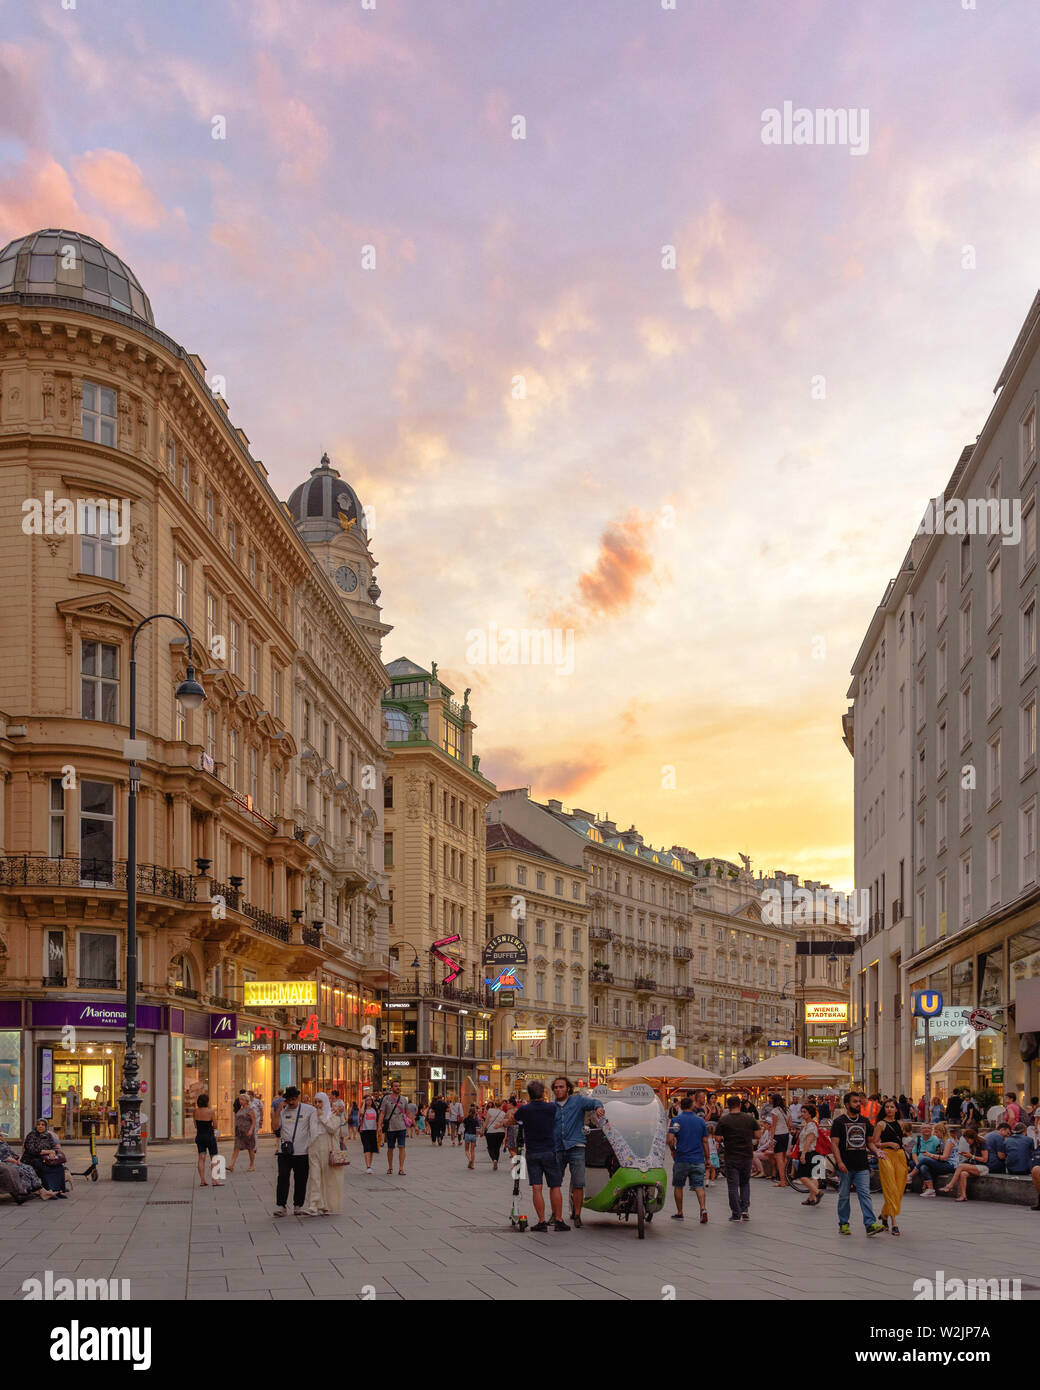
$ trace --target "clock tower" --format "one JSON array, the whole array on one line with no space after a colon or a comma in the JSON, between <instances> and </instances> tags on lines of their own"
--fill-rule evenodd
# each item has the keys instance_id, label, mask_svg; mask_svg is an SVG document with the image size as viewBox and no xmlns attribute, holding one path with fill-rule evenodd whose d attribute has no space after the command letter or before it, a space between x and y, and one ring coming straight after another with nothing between
<instances>
[{"instance_id":1,"label":"clock tower","mask_svg":"<svg viewBox=\"0 0 1040 1390\"><path fill-rule=\"evenodd\" d=\"M371 553L365 514L356 494L331 465L328 455L323 453L319 466L311 471L310 478L293 491L287 504L287 509L301 536L332 582L343 605L360 626L373 650L378 654L383 636L392 629L381 621L379 602L381 592L374 575L377 563Z\"/></svg>"}]
</instances>

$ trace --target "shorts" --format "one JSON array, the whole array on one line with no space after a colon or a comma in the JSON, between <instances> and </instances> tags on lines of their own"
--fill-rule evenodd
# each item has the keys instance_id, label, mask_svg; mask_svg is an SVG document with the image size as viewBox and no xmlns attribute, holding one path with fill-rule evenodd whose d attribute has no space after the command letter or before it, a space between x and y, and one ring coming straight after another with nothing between
<instances>
[{"instance_id":1,"label":"shorts","mask_svg":"<svg viewBox=\"0 0 1040 1390\"><path fill-rule=\"evenodd\" d=\"M562 1174L557 1154L547 1153L525 1154L529 1182L531 1187L538 1187L542 1185L543 1177L547 1186L551 1189L562 1187Z\"/></svg>"},{"instance_id":2,"label":"shorts","mask_svg":"<svg viewBox=\"0 0 1040 1390\"><path fill-rule=\"evenodd\" d=\"M686 1186L687 1182L692 1190L703 1189L705 1184L705 1175L706 1169L704 1163L691 1163L676 1159L673 1166L673 1188L682 1189Z\"/></svg>"},{"instance_id":3,"label":"shorts","mask_svg":"<svg viewBox=\"0 0 1040 1390\"><path fill-rule=\"evenodd\" d=\"M396 1147L405 1148L406 1144L406 1130L403 1129L399 1130L391 1130L385 1131L385 1136L388 1150L392 1150Z\"/></svg>"},{"instance_id":4,"label":"shorts","mask_svg":"<svg viewBox=\"0 0 1040 1390\"><path fill-rule=\"evenodd\" d=\"M814 1179L815 1156L814 1153L809 1153L803 1158L799 1159L796 1165L796 1176L801 1179Z\"/></svg>"},{"instance_id":5,"label":"shorts","mask_svg":"<svg viewBox=\"0 0 1040 1390\"><path fill-rule=\"evenodd\" d=\"M465 1145L466 1144L476 1144L478 1135L476 1131L464 1130L463 1135Z\"/></svg>"},{"instance_id":6,"label":"shorts","mask_svg":"<svg viewBox=\"0 0 1040 1390\"><path fill-rule=\"evenodd\" d=\"M782 1154L787 1152L789 1146L790 1134L778 1134L774 1136L773 1152L777 1154Z\"/></svg>"},{"instance_id":7,"label":"shorts","mask_svg":"<svg viewBox=\"0 0 1040 1390\"><path fill-rule=\"evenodd\" d=\"M195 1140L197 1151L200 1155L207 1152L212 1156L217 1156L218 1152L217 1136L211 1134L208 1138L197 1136Z\"/></svg>"},{"instance_id":8,"label":"shorts","mask_svg":"<svg viewBox=\"0 0 1040 1390\"><path fill-rule=\"evenodd\" d=\"M369 1131L361 1131L360 1135L363 1153L370 1153L374 1154L378 1152L378 1135L374 1129Z\"/></svg>"},{"instance_id":9,"label":"shorts","mask_svg":"<svg viewBox=\"0 0 1040 1390\"><path fill-rule=\"evenodd\" d=\"M569 1168L571 1187L584 1189L586 1177L585 1147L581 1145L571 1147L562 1151L558 1150L554 1156L561 1173L561 1181L564 1170Z\"/></svg>"}]
</instances>

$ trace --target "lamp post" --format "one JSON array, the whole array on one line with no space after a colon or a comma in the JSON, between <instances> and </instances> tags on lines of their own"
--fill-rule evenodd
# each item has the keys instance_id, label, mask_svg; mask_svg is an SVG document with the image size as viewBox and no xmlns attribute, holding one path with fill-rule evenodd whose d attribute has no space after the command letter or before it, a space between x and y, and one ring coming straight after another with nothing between
<instances>
[{"instance_id":1,"label":"lamp post","mask_svg":"<svg viewBox=\"0 0 1040 1390\"><path fill-rule=\"evenodd\" d=\"M195 678L191 637L186 625L177 617L167 614L155 614L143 620L133 631L130 644L129 683L129 794L127 836L127 910L125 1051L122 1080L122 1092L119 1098L120 1122L120 1141L113 1163L111 1176L113 1181L147 1181L147 1170L141 1138L139 1063L136 1042L137 953L136 932L136 860L137 798L140 776L134 743L136 739L136 669L135 652L137 636L144 626L159 618L168 618L178 624L184 632L188 642L188 663L185 679L177 688L175 696L187 710L198 708L206 697L204 689Z\"/></svg>"}]
</instances>

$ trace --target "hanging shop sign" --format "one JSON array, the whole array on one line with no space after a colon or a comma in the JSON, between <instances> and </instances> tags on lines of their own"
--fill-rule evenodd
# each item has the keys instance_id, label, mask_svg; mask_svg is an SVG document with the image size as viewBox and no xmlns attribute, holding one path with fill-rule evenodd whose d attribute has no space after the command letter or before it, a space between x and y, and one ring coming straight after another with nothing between
<instances>
[{"instance_id":1,"label":"hanging shop sign","mask_svg":"<svg viewBox=\"0 0 1040 1390\"><path fill-rule=\"evenodd\" d=\"M822 1022L843 1023L847 1021L848 1015L848 1003L837 1001L835 1002L807 1002L805 1006L805 1022Z\"/></svg>"},{"instance_id":2,"label":"hanging shop sign","mask_svg":"<svg viewBox=\"0 0 1040 1390\"><path fill-rule=\"evenodd\" d=\"M446 1079L445 1072L445 1068L441 1066L431 1066L430 1071L430 1079L436 1081L442 1081Z\"/></svg>"},{"instance_id":3,"label":"hanging shop sign","mask_svg":"<svg viewBox=\"0 0 1040 1390\"><path fill-rule=\"evenodd\" d=\"M544 1028L513 1028L511 1031L511 1036L514 1041L526 1040L529 1041L543 1041L547 1039L548 1034L548 1030Z\"/></svg>"},{"instance_id":4,"label":"hanging shop sign","mask_svg":"<svg viewBox=\"0 0 1040 1390\"><path fill-rule=\"evenodd\" d=\"M210 1014L210 1040L229 1039L235 1039L238 1033L237 1020L237 1014L233 1013Z\"/></svg>"},{"instance_id":5,"label":"hanging shop sign","mask_svg":"<svg viewBox=\"0 0 1040 1390\"><path fill-rule=\"evenodd\" d=\"M303 981L244 981L244 1005L257 1007L318 1006L318 987L315 980Z\"/></svg>"},{"instance_id":6,"label":"hanging shop sign","mask_svg":"<svg viewBox=\"0 0 1040 1390\"><path fill-rule=\"evenodd\" d=\"M837 1045L838 1039L826 1036L809 1036L807 1039L807 1045L812 1048L830 1048Z\"/></svg>"},{"instance_id":7,"label":"hanging shop sign","mask_svg":"<svg viewBox=\"0 0 1040 1390\"><path fill-rule=\"evenodd\" d=\"M528 960L526 945L520 936L504 933L490 939L483 949L482 960L485 967L498 969L512 965L526 965Z\"/></svg>"},{"instance_id":8,"label":"hanging shop sign","mask_svg":"<svg viewBox=\"0 0 1040 1390\"><path fill-rule=\"evenodd\" d=\"M791 1049L791 1041L786 1039L767 1039L767 1046L776 1049Z\"/></svg>"},{"instance_id":9,"label":"hanging shop sign","mask_svg":"<svg viewBox=\"0 0 1040 1390\"><path fill-rule=\"evenodd\" d=\"M943 997L940 992L932 990L912 991L911 1000L911 1014L917 1017L932 1018L940 1014L943 1009Z\"/></svg>"}]
</instances>

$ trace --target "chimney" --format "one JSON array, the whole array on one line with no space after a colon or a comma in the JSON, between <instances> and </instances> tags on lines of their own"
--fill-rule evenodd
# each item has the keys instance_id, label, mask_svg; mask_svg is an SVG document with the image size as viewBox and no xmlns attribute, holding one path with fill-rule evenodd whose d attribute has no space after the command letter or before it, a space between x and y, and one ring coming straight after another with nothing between
<instances>
[{"instance_id":1,"label":"chimney","mask_svg":"<svg viewBox=\"0 0 1040 1390\"><path fill-rule=\"evenodd\" d=\"M550 810L561 814L563 809L561 800L549 799L547 805Z\"/></svg>"}]
</instances>

